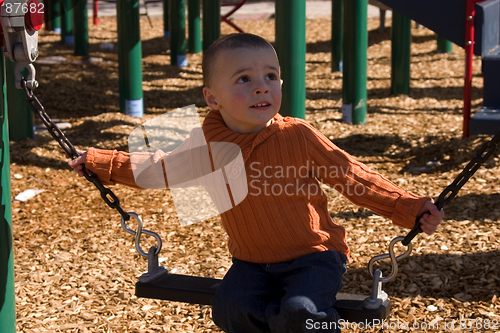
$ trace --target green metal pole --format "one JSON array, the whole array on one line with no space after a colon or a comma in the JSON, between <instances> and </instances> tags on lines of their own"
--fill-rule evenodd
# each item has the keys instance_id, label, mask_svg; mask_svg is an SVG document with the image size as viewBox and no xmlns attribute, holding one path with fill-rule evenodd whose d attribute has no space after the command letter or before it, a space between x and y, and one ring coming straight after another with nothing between
<instances>
[{"instance_id":1,"label":"green metal pole","mask_svg":"<svg viewBox=\"0 0 500 333\"><path fill-rule=\"evenodd\" d=\"M306 0L276 0L275 4L276 20L276 42L278 55L282 72L283 85L282 90L283 95L281 109L280 113L284 116L290 116L305 119L305 98L306 94L305 81L306 49L305 28L306 18L305 14L306 4Z\"/></svg>"},{"instance_id":2,"label":"green metal pole","mask_svg":"<svg viewBox=\"0 0 500 333\"><path fill-rule=\"evenodd\" d=\"M0 82L1 86L0 93L0 127L2 142L0 146L1 199L0 214L0 327L2 333L15 333L16 329L15 298L14 270L13 247L12 224L10 171L9 143L6 86L5 63L3 53L0 57Z\"/></svg>"},{"instance_id":3,"label":"green metal pole","mask_svg":"<svg viewBox=\"0 0 500 333\"><path fill-rule=\"evenodd\" d=\"M143 101L142 76L142 46L140 37L139 12L139 0L119 0L116 2L118 34L118 41L117 45L118 49L119 71L120 107L121 111L129 115L136 117L142 117L144 112Z\"/></svg>"},{"instance_id":4,"label":"green metal pole","mask_svg":"<svg viewBox=\"0 0 500 333\"><path fill-rule=\"evenodd\" d=\"M74 44L73 28L72 15L72 0L60 0L61 20L61 40L63 44L68 44L70 45Z\"/></svg>"},{"instance_id":5,"label":"green metal pole","mask_svg":"<svg viewBox=\"0 0 500 333\"><path fill-rule=\"evenodd\" d=\"M171 56L171 65L175 65L181 67L185 67L188 65L187 62L186 50L187 46L186 37L186 27L185 23L186 19L185 12L185 0L170 0L170 12L171 34L170 40Z\"/></svg>"},{"instance_id":6,"label":"green metal pole","mask_svg":"<svg viewBox=\"0 0 500 333\"><path fill-rule=\"evenodd\" d=\"M202 32L203 40L203 50L205 50L215 41L219 38L221 33L220 26L220 14L221 0L203 0L203 23L202 21L203 29L203 34Z\"/></svg>"},{"instance_id":7,"label":"green metal pole","mask_svg":"<svg viewBox=\"0 0 500 333\"><path fill-rule=\"evenodd\" d=\"M188 43L188 49L190 53L198 53L202 51L201 31L200 8L200 0L188 0L188 36L189 34Z\"/></svg>"},{"instance_id":8,"label":"green metal pole","mask_svg":"<svg viewBox=\"0 0 500 333\"><path fill-rule=\"evenodd\" d=\"M344 3L344 22L343 77L343 104L342 109L344 122L355 124L365 124L367 111L367 51L368 45L367 14L368 0L349 0Z\"/></svg>"},{"instance_id":9,"label":"green metal pole","mask_svg":"<svg viewBox=\"0 0 500 333\"><path fill-rule=\"evenodd\" d=\"M344 0L332 0L332 33L331 44L332 50L331 54L332 60L332 72L337 71L342 71L343 36L343 4Z\"/></svg>"},{"instance_id":10,"label":"green metal pole","mask_svg":"<svg viewBox=\"0 0 500 333\"><path fill-rule=\"evenodd\" d=\"M164 38L170 38L170 26L169 13L169 9L170 5L169 4L170 0L163 0L163 13L164 33Z\"/></svg>"},{"instance_id":11,"label":"green metal pole","mask_svg":"<svg viewBox=\"0 0 500 333\"><path fill-rule=\"evenodd\" d=\"M74 31L75 51L75 55L85 56L89 56L89 39L88 20L88 16L87 1L81 0L73 0L73 4L74 6L73 11Z\"/></svg>"},{"instance_id":12,"label":"green metal pole","mask_svg":"<svg viewBox=\"0 0 500 333\"><path fill-rule=\"evenodd\" d=\"M410 70L411 48L411 20L403 15L393 10L392 23L392 43L391 58L392 62L391 83L391 94L396 95L402 94L406 95L410 95Z\"/></svg>"},{"instance_id":13,"label":"green metal pole","mask_svg":"<svg viewBox=\"0 0 500 333\"><path fill-rule=\"evenodd\" d=\"M452 52L452 42L438 35L437 38L437 53L446 53L451 54Z\"/></svg>"},{"instance_id":14,"label":"green metal pole","mask_svg":"<svg viewBox=\"0 0 500 333\"><path fill-rule=\"evenodd\" d=\"M22 89L17 89L15 85L15 67L17 63L9 61L7 57L5 61L7 95L7 101L8 105L7 109L9 114L9 127L10 139L14 141L22 140L28 138L34 138L33 123L33 116L26 102L26 97ZM26 73L23 68L23 74L26 78Z\"/></svg>"},{"instance_id":15,"label":"green metal pole","mask_svg":"<svg viewBox=\"0 0 500 333\"><path fill-rule=\"evenodd\" d=\"M52 0L48 1L48 8L49 22L50 26L49 29L59 34L61 33L61 13L59 0Z\"/></svg>"}]
</instances>

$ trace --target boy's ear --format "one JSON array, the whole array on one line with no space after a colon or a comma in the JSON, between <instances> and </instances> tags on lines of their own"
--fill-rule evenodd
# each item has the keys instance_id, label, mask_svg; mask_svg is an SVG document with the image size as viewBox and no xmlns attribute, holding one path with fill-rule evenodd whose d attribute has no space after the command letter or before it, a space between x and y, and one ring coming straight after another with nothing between
<instances>
[{"instance_id":1,"label":"boy's ear","mask_svg":"<svg viewBox=\"0 0 500 333\"><path fill-rule=\"evenodd\" d=\"M204 98L208 106L213 110L217 110L221 107L220 106L217 102L215 97L212 92L210 88L204 86L203 91Z\"/></svg>"}]
</instances>

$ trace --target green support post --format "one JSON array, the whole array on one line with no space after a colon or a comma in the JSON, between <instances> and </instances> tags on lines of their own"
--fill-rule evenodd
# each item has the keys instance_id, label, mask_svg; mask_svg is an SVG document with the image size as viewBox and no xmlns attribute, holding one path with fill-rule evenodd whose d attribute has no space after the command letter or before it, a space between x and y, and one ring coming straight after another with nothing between
<instances>
[{"instance_id":1,"label":"green support post","mask_svg":"<svg viewBox=\"0 0 500 333\"><path fill-rule=\"evenodd\" d=\"M170 5L169 4L170 0L163 0L163 14L164 34L164 38L170 38L170 26L169 13L169 9Z\"/></svg>"},{"instance_id":2,"label":"green support post","mask_svg":"<svg viewBox=\"0 0 500 333\"><path fill-rule=\"evenodd\" d=\"M411 20L405 16L393 10L392 23L392 43L391 58L392 62L391 83L391 95L397 95L401 94L410 95L410 70L411 48Z\"/></svg>"},{"instance_id":3,"label":"green support post","mask_svg":"<svg viewBox=\"0 0 500 333\"><path fill-rule=\"evenodd\" d=\"M10 170L9 143L6 86L5 63L3 53L0 57L0 132L2 143L0 147L1 206L0 207L0 327L2 333L15 333L16 329L15 298L14 269L12 223ZM25 98L21 99L24 103Z\"/></svg>"},{"instance_id":4,"label":"green support post","mask_svg":"<svg viewBox=\"0 0 500 333\"><path fill-rule=\"evenodd\" d=\"M282 88L283 95L281 109L280 113L284 116L290 116L305 119L305 99L306 95L305 80L306 50L306 36L305 31L306 21L305 17L306 0L276 0L275 4L276 20L276 48L282 72L283 85Z\"/></svg>"},{"instance_id":5,"label":"green support post","mask_svg":"<svg viewBox=\"0 0 500 333\"><path fill-rule=\"evenodd\" d=\"M368 45L367 14L368 0L349 0L344 3L344 25L343 29L344 33L343 66L343 101L342 110L344 122L357 125L366 123L367 105L367 51Z\"/></svg>"},{"instance_id":6,"label":"green support post","mask_svg":"<svg viewBox=\"0 0 500 333\"><path fill-rule=\"evenodd\" d=\"M343 4L344 0L332 0L332 31L331 46L332 68L331 67L332 72L337 71L342 71L342 67L343 39Z\"/></svg>"},{"instance_id":7,"label":"green support post","mask_svg":"<svg viewBox=\"0 0 500 333\"><path fill-rule=\"evenodd\" d=\"M171 59L171 65L182 67L187 67L187 61L186 50L187 46L186 37L186 27L185 23L186 19L185 10L185 0L170 0L170 11L171 35L170 39Z\"/></svg>"},{"instance_id":8,"label":"green support post","mask_svg":"<svg viewBox=\"0 0 500 333\"><path fill-rule=\"evenodd\" d=\"M63 44L73 45L74 44L72 12L73 12L72 5L72 0L60 0L61 20L61 40Z\"/></svg>"},{"instance_id":9,"label":"green support post","mask_svg":"<svg viewBox=\"0 0 500 333\"><path fill-rule=\"evenodd\" d=\"M49 25L48 29L55 32L55 33L60 34L61 32L61 13L59 0L49 0L47 6Z\"/></svg>"},{"instance_id":10,"label":"green support post","mask_svg":"<svg viewBox=\"0 0 500 333\"><path fill-rule=\"evenodd\" d=\"M438 35L437 38L437 53L444 53L451 54L452 52L452 42Z\"/></svg>"},{"instance_id":11,"label":"green support post","mask_svg":"<svg viewBox=\"0 0 500 333\"><path fill-rule=\"evenodd\" d=\"M73 0L74 7L72 11L73 12L74 32L75 51L75 55L85 56L89 56L89 39L88 20L88 16L87 1L77 0Z\"/></svg>"},{"instance_id":12,"label":"green support post","mask_svg":"<svg viewBox=\"0 0 500 333\"><path fill-rule=\"evenodd\" d=\"M26 101L26 97L24 91L21 89L17 89L15 83L15 68L17 63L11 61L7 58L5 61L6 83L7 91L7 101L8 105L7 109L9 114L9 126L10 140L19 141L28 138L34 138L33 123L33 115ZM28 75L24 68L22 72L25 77Z\"/></svg>"},{"instance_id":13,"label":"green support post","mask_svg":"<svg viewBox=\"0 0 500 333\"><path fill-rule=\"evenodd\" d=\"M188 48L189 52L194 54L198 53L202 51L201 31L200 8L200 0L188 0Z\"/></svg>"},{"instance_id":14,"label":"green support post","mask_svg":"<svg viewBox=\"0 0 500 333\"><path fill-rule=\"evenodd\" d=\"M220 14L221 0L203 0L202 6L203 10L203 23L202 21L203 31L202 35L203 37L203 50L205 50L215 41L219 38L221 33L220 26Z\"/></svg>"},{"instance_id":15,"label":"green support post","mask_svg":"<svg viewBox=\"0 0 500 333\"><path fill-rule=\"evenodd\" d=\"M118 39L117 45L118 49L119 73L120 108L125 114L137 117L142 117L144 108L143 103L142 74L142 46L140 37L139 12L139 0L120 0L116 2Z\"/></svg>"}]
</instances>

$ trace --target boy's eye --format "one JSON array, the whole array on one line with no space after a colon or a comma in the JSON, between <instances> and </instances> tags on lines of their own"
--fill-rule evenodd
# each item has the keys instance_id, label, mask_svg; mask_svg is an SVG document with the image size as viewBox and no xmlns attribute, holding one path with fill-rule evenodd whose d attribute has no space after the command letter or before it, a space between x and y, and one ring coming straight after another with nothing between
<instances>
[{"instance_id":1,"label":"boy's eye","mask_svg":"<svg viewBox=\"0 0 500 333\"><path fill-rule=\"evenodd\" d=\"M271 80L277 80L277 75L276 75L273 73L269 73L266 77L266 79Z\"/></svg>"},{"instance_id":2,"label":"boy's eye","mask_svg":"<svg viewBox=\"0 0 500 333\"><path fill-rule=\"evenodd\" d=\"M238 83L245 83L250 81L250 80L247 76L243 76L239 78L237 82Z\"/></svg>"}]
</instances>

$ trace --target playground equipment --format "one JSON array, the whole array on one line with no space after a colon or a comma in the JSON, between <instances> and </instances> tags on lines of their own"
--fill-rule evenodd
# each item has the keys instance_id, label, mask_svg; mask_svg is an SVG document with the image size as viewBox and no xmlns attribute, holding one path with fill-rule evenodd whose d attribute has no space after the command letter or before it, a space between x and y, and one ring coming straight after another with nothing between
<instances>
[{"instance_id":1,"label":"playground equipment","mask_svg":"<svg viewBox=\"0 0 500 333\"><path fill-rule=\"evenodd\" d=\"M221 281L220 279L174 274L170 274L166 268L159 265L158 255L161 250L162 244L161 238L154 232L144 229L141 217L133 212L125 212L121 207L118 199L110 189L104 187L94 174L83 168L84 176L98 188L104 201L112 208L116 209L122 217L121 224L124 230L134 236L136 248L140 255L148 259L148 272L142 275L136 285L136 296L142 297L209 305L212 297L214 296ZM376 256L369 261L368 270L373 277L372 292L368 297L364 296L341 293L337 295L337 301L335 307L343 319L352 322L362 322L386 319L390 312L390 302L386 293L382 291L382 283L391 281L396 278L398 271L398 262L411 254L412 248L412 240L422 231L420 227L419 216L416 221L413 229L404 237L400 236L393 239L390 244L388 253ZM500 141L500 130L493 138L483 146L476 156L444 191L440 194L435 203L439 210L454 198L465 184L474 174L494 153ZM30 108L46 126L49 132L70 158L77 158L79 154L59 128L53 123L45 112L43 107L31 89L27 87L27 83L24 78L20 83L26 95ZM392 269L389 276L383 278L381 270L374 270L375 262L390 258ZM157 246L151 246L147 252L141 248L141 237L144 233L157 239ZM394 246L399 242L408 247L405 252L396 256ZM132 230L126 224L131 218L135 219L138 225L137 230ZM148 142L147 138L143 139Z\"/></svg>"},{"instance_id":2,"label":"playground equipment","mask_svg":"<svg viewBox=\"0 0 500 333\"><path fill-rule=\"evenodd\" d=\"M15 332L16 326L14 280L12 221L10 174L9 139L8 130L8 109L6 89L5 61L3 54L0 58L0 81L1 85L0 94L0 133L2 141L0 148L1 199L0 214L0 326L3 332L8 333ZM26 1L0 0L1 13L0 18L0 47L5 48L5 54L14 62L19 62L15 69L16 83L17 88L20 88L21 76L21 69L26 67L29 72L25 85L32 89L36 88L35 71L32 62L38 57L38 32L43 22L43 15L38 1Z\"/></svg>"},{"instance_id":3,"label":"playground equipment","mask_svg":"<svg viewBox=\"0 0 500 333\"><path fill-rule=\"evenodd\" d=\"M101 192L101 196L108 206L118 211L122 218L122 225L125 231L134 235L137 250L143 256L148 258L148 273L144 274L136 285L136 294L140 297L148 297L204 304L208 304L215 291L220 280L215 279L171 274L164 268L158 265L158 254L162 248L161 238L155 233L144 229L140 216L131 212L126 212L121 208L119 200L113 192L105 187L93 174L86 170L84 174L86 179L92 182ZM411 241L421 231L417 220L415 227L407 236L394 238L389 247L389 253L375 257L370 261L369 270L373 276L372 295L367 297L356 295L338 294L337 309L343 318L353 322L385 318L389 315L390 302L382 291L381 284L397 277L398 261L411 254ZM26 28L24 17L7 15L2 11L2 24L11 52L7 52L10 59L24 61L16 67L19 80L19 86L23 91L34 114L38 116L47 128L52 137L58 142L67 155L73 158L78 157L78 153L63 133L45 112L42 105L33 92L37 85L34 67L31 63L36 59L35 52L25 52L37 47L36 33ZM464 184L495 151L500 139L500 132L482 148L478 154L443 192L436 201L436 205L441 208L452 200ZM0 308L0 320L2 320L4 308L7 314L6 326L2 323L2 328L11 326L15 327L13 288L13 271L11 261L11 245L4 255L0 247L0 265L7 263L8 269L0 271L0 292L5 291L6 299L10 299L11 306ZM373 271L375 262L386 258L391 258L392 271L389 276L383 277L380 271ZM154 236L158 244L147 251L142 250L140 242L143 234ZM2 233L5 228L0 223L0 244L12 244L12 234ZM398 257L394 252L394 244L400 241L409 248ZM4 207L10 206L10 185L2 182L2 195L7 192L8 202ZM126 223L132 218L137 221L137 230L130 229ZM295 7L292 12L300 12L303 1L296 0ZM11 212L5 208L4 220L11 218ZM28 70L28 76L22 77L21 72L22 67ZM7 274L4 291L2 288L3 274ZM3 157L3 166L8 158ZM2 117L5 124L7 117ZM9 150L4 148L1 153ZM4 189L8 185L8 192ZM3 144L7 142L4 137ZM1 108L5 111L5 105ZM4 296L0 293L0 299Z\"/></svg>"},{"instance_id":4,"label":"playground equipment","mask_svg":"<svg viewBox=\"0 0 500 333\"><path fill-rule=\"evenodd\" d=\"M464 85L463 136L467 137L471 134L494 134L500 127L500 99L498 91L500 72L500 0L428 0L418 1L378 0L383 4L427 27L446 39L464 48L466 53ZM484 78L483 99L483 107L471 118L471 97L472 65L473 55L478 55L482 57L482 69Z\"/></svg>"},{"instance_id":5,"label":"playground equipment","mask_svg":"<svg viewBox=\"0 0 500 333\"><path fill-rule=\"evenodd\" d=\"M221 15L221 22L225 22L226 23L232 27L237 31L239 32L243 32L243 30L230 20L229 21L229 17L245 4L247 0L243 0L238 3L234 4L222 4L222 6L233 6L233 8L227 13L223 15Z\"/></svg>"}]
</instances>

